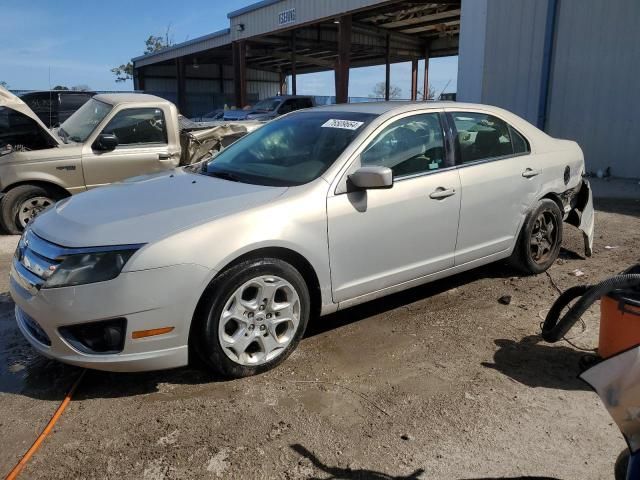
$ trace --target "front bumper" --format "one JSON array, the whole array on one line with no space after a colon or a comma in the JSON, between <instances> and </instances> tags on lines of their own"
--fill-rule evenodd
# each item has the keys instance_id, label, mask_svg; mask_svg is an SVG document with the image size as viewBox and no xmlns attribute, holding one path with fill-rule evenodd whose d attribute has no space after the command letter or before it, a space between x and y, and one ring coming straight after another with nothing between
<instances>
[{"instance_id":1,"label":"front bumper","mask_svg":"<svg viewBox=\"0 0 640 480\"><path fill-rule=\"evenodd\" d=\"M127 372L165 369L183 366L188 363L188 346L189 330L196 305L208 281L210 271L199 265L180 265L134 272L124 272L114 279L109 281L71 287L35 290L28 288L28 283L19 273L14 259L10 275L10 293L16 305L16 319L19 329L35 349L45 356L73 365L101 370ZM60 334L59 327L106 320L125 317L127 325L123 349L120 353L89 354L76 349ZM131 338L133 331L154 329L173 325L173 330L166 334L136 339Z\"/></svg>"}]
</instances>

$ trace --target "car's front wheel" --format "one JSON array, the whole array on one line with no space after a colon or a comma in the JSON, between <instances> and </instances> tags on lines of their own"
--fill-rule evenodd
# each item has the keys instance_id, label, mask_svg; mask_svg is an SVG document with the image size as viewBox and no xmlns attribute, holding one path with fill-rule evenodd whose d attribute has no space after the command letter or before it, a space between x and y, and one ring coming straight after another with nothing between
<instances>
[{"instance_id":1,"label":"car's front wheel","mask_svg":"<svg viewBox=\"0 0 640 480\"><path fill-rule=\"evenodd\" d=\"M554 263L558 256L562 242L563 228L563 217L560 208L552 199L542 199L535 208L527 217L523 226L511 260L519 269L528 274L538 274L544 272Z\"/></svg>"},{"instance_id":2,"label":"car's front wheel","mask_svg":"<svg viewBox=\"0 0 640 480\"><path fill-rule=\"evenodd\" d=\"M2 226L7 233L12 234L20 234L28 224L32 222L37 215L55 203L61 197L54 192L42 186L25 184L27 185L20 185L8 191L3 197L0 203L0 217Z\"/></svg>"},{"instance_id":3,"label":"car's front wheel","mask_svg":"<svg viewBox=\"0 0 640 480\"><path fill-rule=\"evenodd\" d=\"M296 347L305 331L310 311L310 298L307 286L301 274L291 264L275 258L264 258L243 262L229 269L216 278L206 293L198 309L191 334L191 344L205 363L214 370L227 377L235 378L254 375L273 368L286 359Z\"/></svg>"}]
</instances>

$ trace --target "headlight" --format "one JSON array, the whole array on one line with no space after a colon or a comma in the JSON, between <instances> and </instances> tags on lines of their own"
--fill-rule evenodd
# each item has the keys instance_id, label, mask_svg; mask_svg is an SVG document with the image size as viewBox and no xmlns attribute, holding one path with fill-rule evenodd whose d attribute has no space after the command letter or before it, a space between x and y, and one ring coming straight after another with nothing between
<instances>
[{"instance_id":1,"label":"headlight","mask_svg":"<svg viewBox=\"0 0 640 480\"><path fill-rule=\"evenodd\" d=\"M73 254L62 258L62 262L54 267L50 267L51 274L45 275L46 281L42 288L50 288L72 286L92 283L110 280L117 277L130 257L138 250L138 248L132 249L97 252Z\"/></svg>"}]
</instances>

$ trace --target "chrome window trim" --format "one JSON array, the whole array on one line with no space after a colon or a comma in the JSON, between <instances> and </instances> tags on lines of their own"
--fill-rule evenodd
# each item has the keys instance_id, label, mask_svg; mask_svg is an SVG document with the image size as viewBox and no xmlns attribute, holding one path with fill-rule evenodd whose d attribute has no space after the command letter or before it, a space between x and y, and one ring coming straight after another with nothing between
<instances>
[{"instance_id":1,"label":"chrome window trim","mask_svg":"<svg viewBox=\"0 0 640 480\"><path fill-rule=\"evenodd\" d=\"M459 167L455 165L447 167L435 169L431 171L420 172L418 173L400 176L393 179L394 183L403 181L435 174L442 172L454 170Z\"/></svg>"},{"instance_id":2,"label":"chrome window trim","mask_svg":"<svg viewBox=\"0 0 640 480\"><path fill-rule=\"evenodd\" d=\"M503 160L531 155L531 151L527 152L522 152L524 153L506 155L495 157L490 157L473 161L466 163L462 163L456 166L456 168L464 168L477 165Z\"/></svg>"}]
</instances>

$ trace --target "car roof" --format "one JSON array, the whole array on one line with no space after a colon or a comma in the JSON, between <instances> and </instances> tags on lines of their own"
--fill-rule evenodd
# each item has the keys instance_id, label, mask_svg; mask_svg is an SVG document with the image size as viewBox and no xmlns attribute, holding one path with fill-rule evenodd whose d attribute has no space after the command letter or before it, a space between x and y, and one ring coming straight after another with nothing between
<instances>
[{"instance_id":1,"label":"car roof","mask_svg":"<svg viewBox=\"0 0 640 480\"><path fill-rule=\"evenodd\" d=\"M172 103L167 100L154 95L138 93L114 93L110 94L99 94L94 97L95 99L112 105L116 105L124 103L151 103L155 104L162 103Z\"/></svg>"},{"instance_id":2,"label":"car roof","mask_svg":"<svg viewBox=\"0 0 640 480\"><path fill-rule=\"evenodd\" d=\"M469 103L465 103L450 101L429 101L425 102L395 101L376 101L372 102L365 102L319 106L314 108L327 111L346 112L354 112L369 113L379 115L392 111L400 113L406 111L410 111L414 110L418 107L438 109L450 107L449 108L491 109L496 107L490 107L486 105Z\"/></svg>"}]
</instances>

